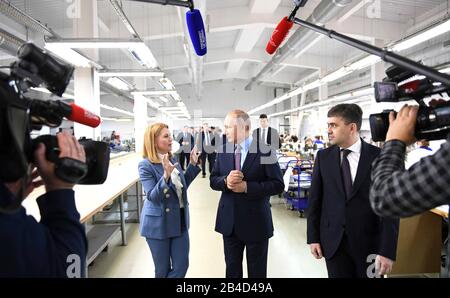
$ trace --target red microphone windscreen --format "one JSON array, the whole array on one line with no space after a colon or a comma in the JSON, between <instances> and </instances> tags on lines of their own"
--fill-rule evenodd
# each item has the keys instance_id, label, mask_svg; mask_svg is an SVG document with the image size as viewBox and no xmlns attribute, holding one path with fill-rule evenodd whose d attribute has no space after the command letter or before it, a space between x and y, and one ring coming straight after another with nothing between
<instances>
[{"instance_id":1,"label":"red microphone windscreen","mask_svg":"<svg viewBox=\"0 0 450 298\"><path fill-rule=\"evenodd\" d=\"M95 128L99 125L101 121L100 117L78 106L71 102L70 106L72 107L72 111L70 115L67 118L72 121L85 125Z\"/></svg>"},{"instance_id":2,"label":"red microphone windscreen","mask_svg":"<svg viewBox=\"0 0 450 298\"><path fill-rule=\"evenodd\" d=\"M279 23L273 32L271 37L266 47L266 52L269 54L273 54L283 41L288 34L294 23L289 20L288 17L284 17Z\"/></svg>"}]
</instances>

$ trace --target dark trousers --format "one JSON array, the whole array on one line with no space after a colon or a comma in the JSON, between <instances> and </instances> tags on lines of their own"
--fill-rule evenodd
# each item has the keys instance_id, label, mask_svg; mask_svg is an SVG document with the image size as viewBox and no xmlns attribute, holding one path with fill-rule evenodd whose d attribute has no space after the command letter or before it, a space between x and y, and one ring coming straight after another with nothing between
<instances>
[{"instance_id":1,"label":"dark trousers","mask_svg":"<svg viewBox=\"0 0 450 298\"><path fill-rule=\"evenodd\" d=\"M201 156L199 157L201 158L202 172L203 175L206 175L206 160L208 160L209 166L209 173L211 174L215 161L216 153L210 153L202 152Z\"/></svg>"},{"instance_id":2,"label":"dark trousers","mask_svg":"<svg viewBox=\"0 0 450 298\"><path fill-rule=\"evenodd\" d=\"M243 278L243 270L242 266L244 247L246 250L246 254L248 277L251 278L266 278L267 274L267 267L268 247L269 239L264 240L259 242L249 243L244 242L239 239L233 234L230 236L223 236L226 267L226 278Z\"/></svg>"},{"instance_id":3,"label":"dark trousers","mask_svg":"<svg viewBox=\"0 0 450 298\"><path fill-rule=\"evenodd\" d=\"M189 164L190 160L190 153L186 153L182 152L180 154L180 165L183 170L185 170Z\"/></svg>"},{"instance_id":4,"label":"dark trousers","mask_svg":"<svg viewBox=\"0 0 450 298\"><path fill-rule=\"evenodd\" d=\"M359 257L354 253L352 252L348 242L347 236L344 234L343 238L336 252L332 258L326 260L326 264L329 278L368 278L367 271L370 265L364 257Z\"/></svg>"}]
</instances>

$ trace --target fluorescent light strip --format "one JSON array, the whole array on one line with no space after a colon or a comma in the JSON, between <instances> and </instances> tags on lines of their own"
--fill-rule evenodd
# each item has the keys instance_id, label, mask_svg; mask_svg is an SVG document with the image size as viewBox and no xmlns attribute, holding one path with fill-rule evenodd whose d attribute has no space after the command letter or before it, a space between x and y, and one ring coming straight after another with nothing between
<instances>
[{"instance_id":1,"label":"fluorescent light strip","mask_svg":"<svg viewBox=\"0 0 450 298\"><path fill-rule=\"evenodd\" d=\"M170 95L172 96L172 98L176 101L180 102L181 100L181 98L179 94L178 93L174 93Z\"/></svg>"},{"instance_id":2,"label":"fluorescent light strip","mask_svg":"<svg viewBox=\"0 0 450 298\"><path fill-rule=\"evenodd\" d=\"M133 46L129 48L130 53L138 60L141 65L146 67L149 68L155 68L159 65L158 64L154 56L151 51L146 45L146 44L142 42L143 43L139 44Z\"/></svg>"},{"instance_id":3,"label":"fluorescent light strip","mask_svg":"<svg viewBox=\"0 0 450 298\"><path fill-rule=\"evenodd\" d=\"M164 72L160 71L151 71L147 72L143 71L135 71L137 72L131 71L126 71L122 72L118 71L112 71L108 72L99 72L98 75L100 77L116 77L114 76L121 77L157 77L164 76Z\"/></svg>"},{"instance_id":4,"label":"fluorescent light strip","mask_svg":"<svg viewBox=\"0 0 450 298\"><path fill-rule=\"evenodd\" d=\"M160 110L171 112L169 111L184 111L188 110L186 108L170 107L161 107Z\"/></svg>"},{"instance_id":5,"label":"fluorescent light strip","mask_svg":"<svg viewBox=\"0 0 450 298\"><path fill-rule=\"evenodd\" d=\"M175 88L175 87L171 81L167 78L161 78L159 81L162 86L167 90L174 90Z\"/></svg>"},{"instance_id":6,"label":"fluorescent light strip","mask_svg":"<svg viewBox=\"0 0 450 298\"><path fill-rule=\"evenodd\" d=\"M151 51L144 42L138 40L134 41L126 40L128 41L118 40L100 40L69 40L63 41L49 42L45 45L47 49L47 45L51 51L60 53L56 55L61 56L62 53L69 50L73 52L72 48L93 49L114 49L127 48L130 52L139 62L143 66L150 68L156 68L158 64L154 56ZM73 60L81 63L81 60ZM76 59L75 57L71 57L71 59ZM87 65L82 67L88 67ZM67 55L68 53L64 54Z\"/></svg>"},{"instance_id":7,"label":"fluorescent light strip","mask_svg":"<svg viewBox=\"0 0 450 298\"><path fill-rule=\"evenodd\" d=\"M134 47L140 44L143 44L143 42L138 40L134 41L126 40L127 41L121 40L103 40L99 39L99 40L84 40L73 41L69 40L63 41L48 42L47 44L63 49L71 48L72 49L76 48L83 49L114 49L127 48Z\"/></svg>"},{"instance_id":8,"label":"fluorescent light strip","mask_svg":"<svg viewBox=\"0 0 450 298\"><path fill-rule=\"evenodd\" d=\"M159 109L161 106L161 104L157 103L141 94L133 94L138 100L142 100L147 102L151 107L155 109Z\"/></svg>"},{"instance_id":9,"label":"fluorescent light strip","mask_svg":"<svg viewBox=\"0 0 450 298\"><path fill-rule=\"evenodd\" d=\"M174 90L159 90L157 91L140 91L132 92L132 95L156 95L170 95L175 94L178 92Z\"/></svg>"},{"instance_id":10,"label":"fluorescent light strip","mask_svg":"<svg viewBox=\"0 0 450 298\"><path fill-rule=\"evenodd\" d=\"M116 88L122 90L129 91L132 89L129 83L117 77L110 77L107 81L107 83Z\"/></svg>"},{"instance_id":11,"label":"fluorescent light strip","mask_svg":"<svg viewBox=\"0 0 450 298\"><path fill-rule=\"evenodd\" d=\"M114 107L109 106L104 104L100 104L100 106L101 108L117 112L127 115L132 116L134 117L134 113L127 111L125 111L125 110Z\"/></svg>"},{"instance_id":12,"label":"fluorescent light strip","mask_svg":"<svg viewBox=\"0 0 450 298\"><path fill-rule=\"evenodd\" d=\"M114 118L106 117L102 117L101 120L103 121L105 120L119 122L130 122L134 120L132 119L128 119Z\"/></svg>"},{"instance_id":13,"label":"fluorescent light strip","mask_svg":"<svg viewBox=\"0 0 450 298\"><path fill-rule=\"evenodd\" d=\"M93 62L80 54L69 48L65 47L60 47L50 43L45 44L45 49L51 52L60 58L66 61L67 62L72 64L77 67L90 67Z\"/></svg>"},{"instance_id":14,"label":"fluorescent light strip","mask_svg":"<svg viewBox=\"0 0 450 298\"><path fill-rule=\"evenodd\" d=\"M322 101L316 102L299 107L295 108L285 111L272 114L269 115L269 117L273 117L282 115L295 112L300 111L306 110L312 108L337 102L341 102L345 100L350 99L357 97L370 96L374 94L374 92L373 88L368 88L361 90L357 91L345 94L345 95L336 96L326 100Z\"/></svg>"},{"instance_id":15,"label":"fluorescent light strip","mask_svg":"<svg viewBox=\"0 0 450 298\"><path fill-rule=\"evenodd\" d=\"M401 51L410 48L428 40L432 39L440 35L449 31L450 29L450 19L442 23L416 35L403 41L398 43L391 48L395 51Z\"/></svg>"}]
</instances>

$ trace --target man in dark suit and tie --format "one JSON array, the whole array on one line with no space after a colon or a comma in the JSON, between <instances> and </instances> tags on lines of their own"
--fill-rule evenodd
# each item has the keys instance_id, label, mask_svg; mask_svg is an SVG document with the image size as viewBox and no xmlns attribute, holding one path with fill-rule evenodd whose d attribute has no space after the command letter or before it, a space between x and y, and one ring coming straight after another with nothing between
<instances>
[{"instance_id":1,"label":"man in dark suit and tie","mask_svg":"<svg viewBox=\"0 0 450 298\"><path fill-rule=\"evenodd\" d=\"M260 128L257 128L253 133L253 140L254 138L257 142L258 146L258 149L260 144L267 145L274 150L281 148L280 138L279 135L278 131L274 128L270 127L269 124L268 118L266 114L261 114L259 118L260 126ZM266 148L268 147L262 146L262 148Z\"/></svg>"},{"instance_id":2,"label":"man in dark suit and tie","mask_svg":"<svg viewBox=\"0 0 450 298\"><path fill-rule=\"evenodd\" d=\"M357 104L339 104L328 111L328 130L329 140L333 147L318 151L314 166L309 201L307 227L307 241L310 246L312 255L318 259L325 257L329 277L350 277L365 278L373 276L371 266L375 260L375 267L380 269L378 273L382 275L390 272L396 256L399 220L379 217L371 209L369 198L371 165L374 159L379 155L380 149L365 142L359 137L362 121L362 110Z\"/></svg>"},{"instance_id":3,"label":"man in dark suit and tie","mask_svg":"<svg viewBox=\"0 0 450 298\"><path fill-rule=\"evenodd\" d=\"M214 164L215 158L215 146L213 134L212 134L208 125L208 123L204 123L202 129L203 127L203 131L201 133L200 144L201 152L200 159L201 157L202 173L202 177L205 178L206 176L206 160L208 160L210 175L212 172L212 168Z\"/></svg>"},{"instance_id":4,"label":"man in dark suit and tie","mask_svg":"<svg viewBox=\"0 0 450 298\"><path fill-rule=\"evenodd\" d=\"M183 130L177 137L177 141L179 142L180 146L180 165L183 170L185 170L185 163L187 163L186 168L189 163L190 158L190 154L194 147L194 139L193 135L188 132L188 126L184 126Z\"/></svg>"},{"instance_id":5,"label":"man in dark suit and tie","mask_svg":"<svg viewBox=\"0 0 450 298\"><path fill-rule=\"evenodd\" d=\"M271 211L269 204L270 196L280 193L284 187L281 171L272 150L267 153L258 151L255 141L250 134L250 118L244 111L234 110L225 117L225 131L228 141L219 152L210 179L210 185L212 189L222 192L218 208L215 230L223 235L227 278L243 278L242 264L244 248L246 252L248 278L263 278L267 276L267 262L269 238L273 236L273 227Z\"/></svg>"}]
</instances>

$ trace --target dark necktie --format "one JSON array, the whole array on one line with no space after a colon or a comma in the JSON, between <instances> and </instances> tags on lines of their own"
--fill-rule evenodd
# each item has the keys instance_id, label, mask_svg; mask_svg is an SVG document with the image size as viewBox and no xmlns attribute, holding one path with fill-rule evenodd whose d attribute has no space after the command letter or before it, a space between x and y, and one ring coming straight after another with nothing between
<instances>
[{"instance_id":1,"label":"dark necktie","mask_svg":"<svg viewBox=\"0 0 450 298\"><path fill-rule=\"evenodd\" d=\"M351 176L350 165L347 156L353 151L346 149L342 149L344 150L341 150L343 154L342 155L341 171L343 182L344 188L346 195L346 196L347 201L350 197L351 192L352 188L352 180Z\"/></svg>"},{"instance_id":2,"label":"dark necktie","mask_svg":"<svg viewBox=\"0 0 450 298\"><path fill-rule=\"evenodd\" d=\"M235 170L236 170L240 171L241 169L241 150L240 145L236 145L235 156Z\"/></svg>"}]
</instances>

